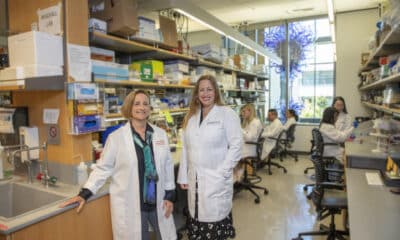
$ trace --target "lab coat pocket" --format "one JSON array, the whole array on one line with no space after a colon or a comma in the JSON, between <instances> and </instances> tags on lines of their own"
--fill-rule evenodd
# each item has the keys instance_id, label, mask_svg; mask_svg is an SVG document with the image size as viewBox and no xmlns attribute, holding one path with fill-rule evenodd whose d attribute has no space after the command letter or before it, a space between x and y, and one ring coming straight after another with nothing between
<instances>
[{"instance_id":1,"label":"lab coat pocket","mask_svg":"<svg viewBox=\"0 0 400 240\"><path fill-rule=\"evenodd\" d=\"M220 144L224 136L223 131L224 129L222 121L210 121L206 123L206 134L209 141L208 142L213 146Z\"/></svg>"}]
</instances>

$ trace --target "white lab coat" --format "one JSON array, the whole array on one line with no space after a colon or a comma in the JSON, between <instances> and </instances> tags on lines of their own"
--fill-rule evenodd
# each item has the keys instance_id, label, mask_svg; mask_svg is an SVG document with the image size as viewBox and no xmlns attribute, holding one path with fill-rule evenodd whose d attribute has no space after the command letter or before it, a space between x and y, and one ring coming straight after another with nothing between
<instances>
[{"instance_id":1,"label":"white lab coat","mask_svg":"<svg viewBox=\"0 0 400 240\"><path fill-rule=\"evenodd\" d=\"M283 126L283 129L287 131L290 127L292 125L297 123L295 119L295 117L291 117L289 118L288 118L286 122Z\"/></svg>"},{"instance_id":2,"label":"white lab coat","mask_svg":"<svg viewBox=\"0 0 400 240\"><path fill-rule=\"evenodd\" d=\"M347 130L353 127L352 122L352 118L349 116L350 115L343 112L340 112L338 116L338 118L335 124L335 126L338 130L343 131Z\"/></svg>"},{"instance_id":3,"label":"white lab coat","mask_svg":"<svg viewBox=\"0 0 400 240\"><path fill-rule=\"evenodd\" d=\"M324 143L343 143L350 135L353 130L353 127L351 127L345 131L341 131L337 129L334 125L330 124L322 123L319 129L322 135ZM344 149L338 145L327 145L329 146L324 146L324 151L323 156L328 157L334 157L339 160L343 162L343 155Z\"/></svg>"},{"instance_id":4,"label":"white lab coat","mask_svg":"<svg viewBox=\"0 0 400 240\"><path fill-rule=\"evenodd\" d=\"M230 212L232 207L233 187L233 169L241 157L242 137L240 122L239 117L230 107L214 105L200 126L200 111L190 118L187 125L182 134L182 142L183 146L178 178L178 184L189 184L188 195L188 200L189 212L193 218L195 214L196 177L198 186L198 220L202 222L212 222L219 221L227 217Z\"/></svg>"},{"instance_id":5,"label":"white lab coat","mask_svg":"<svg viewBox=\"0 0 400 240\"><path fill-rule=\"evenodd\" d=\"M263 146L262 157L260 158L264 159L268 156L271 151L275 146L276 144L276 140L272 139L269 139L269 137L276 138L278 138L279 134L282 132L283 128L283 126L281 122L277 117L275 120L270 123L267 127L265 127L264 131L261 136L265 138Z\"/></svg>"},{"instance_id":6,"label":"white lab coat","mask_svg":"<svg viewBox=\"0 0 400 240\"><path fill-rule=\"evenodd\" d=\"M246 127L242 129L243 139L244 141L242 149L242 158L247 157L252 157L257 156L256 145L248 144L245 143L246 141L257 142L258 139L263 127L259 119L255 118L246 126Z\"/></svg>"},{"instance_id":7,"label":"white lab coat","mask_svg":"<svg viewBox=\"0 0 400 240\"><path fill-rule=\"evenodd\" d=\"M111 134L107 141L101 157L92 173L84 186L95 194L103 185L107 178L111 176L111 181L109 191L110 195L113 236L113 240L141 240L141 219L140 200L137 157L130 124L129 122ZM159 179L157 183L157 209L158 221L161 234L163 240L173 240L177 239L173 216L165 218L162 206L165 190L171 190L175 189L173 163L169 147L167 135L165 131L153 125L150 126L154 129L152 142L153 146L155 164Z\"/></svg>"}]
</instances>

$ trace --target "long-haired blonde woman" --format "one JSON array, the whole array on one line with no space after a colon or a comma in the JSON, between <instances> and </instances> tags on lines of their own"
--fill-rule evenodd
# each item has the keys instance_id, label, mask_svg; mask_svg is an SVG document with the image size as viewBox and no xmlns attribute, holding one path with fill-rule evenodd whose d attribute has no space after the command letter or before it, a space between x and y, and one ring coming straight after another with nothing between
<instances>
[{"instance_id":1,"label":"long-haired blonde woman","mask_svg":"<svg viewBox=\"0 0 400 240\"><path fill-rule=\"evenodd\" d=\"M241 158L242 136L239 117L231 108L224 106L215 78L209 75L204 75L199 78L194 89L189 111L184 120L182 138L183 147L178 178L178 182L183 189L188 189L188 202L190 215L187 223L189 239L215 239L222 240L234 237L235 233L231 215L233 191L233 168Z\"/></svg>"},{"instance_id":2,"label":"long-haired blonde woman","mask_svg":"<svg viewBox=\"0 0 400 240\"><path fill-rule=\"evenodd\" d=\"M255 108L253 104L250 103L245 105L241 108L242 124L242 130L243 138L244 142L248 141L255 142L257 141L263 127L261 121L256 117L256 113ZM243 145L242 152L242 158L247 157L252 157L257 156L256 150L256 146L244 143Z\"/></svg>"}]
</instances>

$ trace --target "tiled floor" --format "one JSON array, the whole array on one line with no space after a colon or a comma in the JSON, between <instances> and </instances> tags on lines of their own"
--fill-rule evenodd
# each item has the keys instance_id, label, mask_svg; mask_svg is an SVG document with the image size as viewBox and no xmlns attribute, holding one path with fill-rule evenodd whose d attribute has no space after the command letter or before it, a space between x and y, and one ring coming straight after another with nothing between
<instances>
[{"instance_id":1,"label":"tiled floor","mask_svg":"<svg viewBox=\"0 0 400 240\"><path fill-rule=\"evenodd\" d=\"M253 195L247 191L239 193L235 196L233 209L234 223L237 233L236 239L240 240L244 239L261 240L287 240L297 236L298 232L318 230L319 226L313 204L306 198L306 194L303 190L303 184L312 182L303 172L305 168L312 165L307 156L300 156L298 163L291 159L285 159L282 164L287 168L288 172L285 175L281 169L273 168L273 175L268 175L265 169L258 170L258 174L263 178L260 185L268 188L269 194L265 196L259 191L261 198L260 204L255 204ZM342 217L338 215L336 222L337 228L342 230ZM305 237L302 239L314 239L318 240L326 239L326 237ZM326 224L329 224L329 218L322 221Z\"/></svg>"},{"instance_id":2,"label":"tiled floor","mask_svg":"<svg viewBox=\"0 0 400 240\"><path fill-rule=\"evenodd\" d=\"M317 230L319 227L319 223L316 219L316 215L313 204L306 198L306 194L303 190L303 184L312 182L303 172L305 168L312 165L307 156L300 156L298 163L291 159L285 159L282 164L288 169L287 175L280 169L273 168L273 175L268 175L265 169L258 170L258 174L263 178L259 185L267 187L269 191L268 195L264 196L262 190L258 190L262 199L259 204L255 204L253 195L247 191L240 192L235 196L233 204L233 213L234 223L237 233L236 240L288 240L296 237L298 232ZM338 229L342 229L342 216L336 217L336 225ZM304 240L314 239L319 240L326 239L326 237L303 237ZM322 222L328 225L329 217Z\"/></svg>"}]
</instances>

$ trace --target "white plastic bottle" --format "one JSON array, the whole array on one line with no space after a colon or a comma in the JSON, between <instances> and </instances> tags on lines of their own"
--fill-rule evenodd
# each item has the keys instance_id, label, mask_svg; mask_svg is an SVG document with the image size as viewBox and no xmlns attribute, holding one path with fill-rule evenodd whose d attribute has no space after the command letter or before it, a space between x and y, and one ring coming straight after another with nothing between
<instances>
[{"instance_id":1,"label":"white plastic bottle","mask_svg":"<svg viewBox=\"0 0 400 240\"><path fill-rule=\"evenodd\" d=\"M87 167L87 166L82 160L79 165L77 167L77 175L78 183L81 187L87 180L88 178Z\"/></svg>"}]
</instances>

